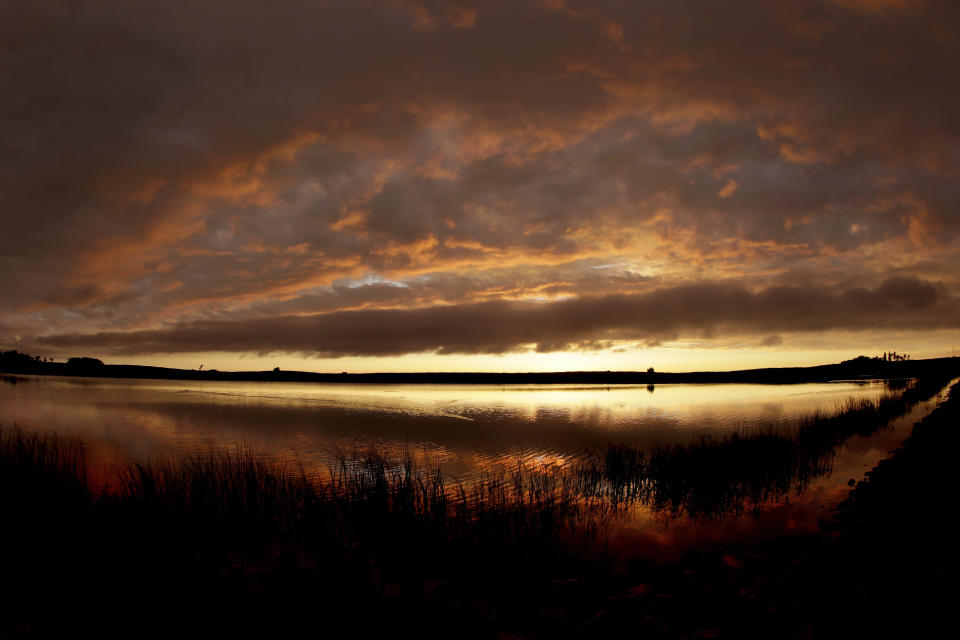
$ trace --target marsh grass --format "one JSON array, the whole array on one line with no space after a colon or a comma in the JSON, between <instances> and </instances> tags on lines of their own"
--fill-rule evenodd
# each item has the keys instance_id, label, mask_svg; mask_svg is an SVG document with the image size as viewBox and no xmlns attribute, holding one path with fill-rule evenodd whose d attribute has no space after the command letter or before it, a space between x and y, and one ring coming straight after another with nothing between
<instances>
[{"instance_id":1,"label":"marsh grass","mask_svg":"<svg viewBox=\"0 0 960 640\"><path fill-rule=\"evenodd\" d=\"M82 519L94 503L89 488L84 444L79 440L52 434L29 433L17 428L0 428L0 512L5 514L5 523L0 529L1 539L28 537L37 532L60 526L62 522Z\"/></svg>"},{"instance_id":2,"label":"marsh grass","mask_svg":"<svg viewBox=\"0 0 960 640\"><path fill-rule=\"evenodd\" d=\"M805 416L786 434L776 433L772 425L762 426L752 433L738 432L722 436L704 435L689 444L638 448L615 444L584 457L576 468L583 494L605 498L615 505L640 504L669 516L716 520L731 515L750 513L757 515L770 504L804 493L812 481L831 473L839 447L853 435L867 436L890 426L893 420L906 414L912 406L937 394L950 380L937 378L903 382L874 399L867 398L849 399L838 406L835 412L816 411Z\"/></svg>"},{"instance_id":3,"label":"marsh grass","mask_svg":"<svg viewBox=\"0 0 960 640\"><path fill-rule=\"evenodd\" d=\"M19 428L7 429L0 426L0 489L4 490L4 499L11 499L27 487L41 491L54 486L59 493L65 490L71 495L84 494L88 492L85 449L82 441L53 434L28 433Z\"/></svg>"},{"instance_id":4,"label":"marsh grass","mask_svg":"<svg viewBox=\"0 0 960 640\"><path fill-rule=\"evenodd\" d=\"M44 609L46 601L80 612L107 600L126 622L155 609L156 602L179 612L169 623L225 602L267 610L316 606L343 616L359 615L360 601L379 601L444 580L486 593L502 584L557 578L574 559L570 552L601 536L614 513L633 504L693 518L718 518L732 513L755 512L830 471L836 448L853 434L870 434L944 386L940 381L921 382L878 399L850 401L834 414L817 413L804 418L789 437L763 432L704 438L686 446L639 448L611 446L564 467L539 466L522 461L486 471L466 483L446 475L430 456L372 448L343 451L325 474L295 458L274 459L243 445L203 451L177 459L120 462L115 484L95 490L88 481L85 448L80 440L14 428L0 431L0 507L4 515L0 544L6 556L0 632L24 619L56 625ZM243 619L228 622L242 636Z\"/></svg>"},{"instance_id":5,"label":"marsh grass","mask_svg":"<svg viewBox=\"0 0 960 640\"><path fill-rule=\"evenodd\" d=\"M590 535L597 532L591 523L609 507L632 502L679 515L714 517L760 509L764 503L804 490L813 479L830 473L837 448L852 435L873 433L940 389L942 381L920 382L876 399L850 399L834 413L818 412L803 417L787 437L769 427L750 434L739 432L720 437L706 435L687 445L634 448L614 444L563 468L517 463L484 471L467 483L448 476L426 453L417 457L407 448L395 453L376 447L340 451L326 475L294 458L275 459L242 444L232 448L213 448L179 458L119 463L116 483L102 491L93 490L88 481L84 445L80 440L16 429L0 430L0 496L6 509L24 513L83 509L116 512L121 509L180 528L184 533L223 549L262 548L278 540L300 545L316 542L339 551L388 546L437 548L444 546L479 544L531 550L548 546L563 531Z\"/></svg>"},{"instance_id":6,"label":"marsh grass","mask_svg":"<svg viewBox=\"0 0 960 640\"><path fill-rule=\"evenodd\" d=\"M588 536L598 520L567 479L548 470L520 466L488 472L469 484L445 476L440 468L405 452L395 455L378 448L343 452L328 474L308 469L296 459L274 459L245 446L204 451L176 459L121 462L115 481L105 489L93 489L87 480L84 447L79 440L9 428L0 438L0 496L4 517L0 545L4 552L4 578L0 594L0 633L9 632L26 619L36 633L59 635L71 628L71 619L109 603L114 626L107 635L115 635L142 616L154 616L159 602L171 620L154 620L165 636L178 631L164 625L197 617L241 635L248 633L244 616L214 622L210 615L219 607L240 607L265 626L284 624L260 612L284 610L300 602L301 610L289 612L291 621L318 607L338 619L364 618L363 608L405 590L420 590L439 580L490 590L506 573L526 580L548 574L566 536ZM46 607L53 601L59 610L54 618ZM204 631L220 636L223 628Z\"/></svg>"}]
</instances>

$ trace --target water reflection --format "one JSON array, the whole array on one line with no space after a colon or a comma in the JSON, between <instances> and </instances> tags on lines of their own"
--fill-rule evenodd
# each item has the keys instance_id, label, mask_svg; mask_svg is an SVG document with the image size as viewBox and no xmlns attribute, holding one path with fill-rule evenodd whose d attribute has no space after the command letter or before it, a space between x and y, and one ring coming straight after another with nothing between
<instances>
[{"instance_id":1,"label":"water reflection","mask_svg":"<svg viewBox=\"0 0 960 640\"><path fill-rule=\"evenodd\" d=\"M745 513L759 514L768 504L782 500L792 494L802 496L813 481L831 472L840 445L854 434L868 435L888 427L891 421L906 412L908 407L890 397L880 401L865 399L850 402L840 413L833 415L813 414L802 419L793 434L778 434L771 430L749 434L737 432L721 436L705 436L689 444L640 448L617 445L589 458L580 468L590 494L606 496L615 503L634 502L672 517L713 520Z\"/></svg>"},{"instance_id":2,"label":"water reflection","mask_svg":"<svg viewBox=\"0 0 960 640\"><path fill-rule=\"evenodd\" d=\"M0 385L0 422L80 436L88 443L91 469L106 469L119 455L142 459L180 455L243 442L260 451L277 454L296 452L301 460L325 467L338 455L370 444L388 452L407 448L423 451L447 473L467 482L475 475L508 463L580 473L584 495L601 495L624 508L628 515L617 533L649 546L712 536L746 527L739 515L751 513L756 527L814 527L821 505L832 504L844 492L847 478L857 478L905 436L913 419L930 407L920 405L886 432L874 433L906 406L876 402L883 391L914 393L902 383L864 382L793 385L659 385L655 391L649 386L523 386L490 387L189 382L3 376L10 384ZM833 414L852 398L840 418Z\"/></svg>"},{"instance_id":3,"label":"water reflection","mask_svg":"<svg viewBox=\"0 0 960 640\"><path fill-rule=\"evenodd\" d=\"M847 497L850 486L906 439L916 421L927 415L944 396L938 389L946 380L906 392L906 404L887 403L874 418L865 412L809 420L792 438L758 434L752 437L732 436L706 447L700 444L655 450L646 466L634 463L632 478L629 452L614 453L614 467L631 480L620 484L620 498L614 492L606 494L620 501L620 516L608 524L611 534L607 549L626 558L642 555L660 563L673 563L689 548L723 548L749 540L754 542L816 531L835 505Z\"/></svg>"},{"instance_id":4,"label":"water reflection","mask_svg":"<svg viewBox=\"0 0 960 640\"><path fill-rule=\"evenodd\" d=\"M765 425L788 429L803 414L817 410L831 411L847 397L875 396L884 388L880 382L775 386L751 385L659 385L654 394L645 386L504 386L327 385L287 383L233 383L6 376L29 384L5 385L0 393L0 424L18 422L40 429L51 429L95 439L133 456L155 456L195 450L212 442L228 444L241 440L266 451L297 450L309 460L324 461L331 447L348 447L358 439L377 444L429 444L440 448L452 472L468 471L517 454L576 455L612 441L631 445L685 443L703 435Z\"/></svg>"}]
</instances>

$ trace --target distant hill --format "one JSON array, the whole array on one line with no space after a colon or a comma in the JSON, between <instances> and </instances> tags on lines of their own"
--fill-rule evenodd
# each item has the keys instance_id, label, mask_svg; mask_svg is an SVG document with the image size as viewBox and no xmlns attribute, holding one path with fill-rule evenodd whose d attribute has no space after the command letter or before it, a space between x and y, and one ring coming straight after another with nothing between
<instances>
[{"instance_id":1,"label":"distant hill","mask_svg":"<svg viewBox=\"0 0 960 640\"><path fill-rule=\"evenodd\" d=\"M0 372L45 375L188 380L303 382L343 383L440 384L648 384L685 383L748 383L781 384L856 379L917 377L933 374L953 374L960 371L960 358L943 358L922 360L890 361L862 356L839 363L815 366L679 373L644 371L489 373L432 372L416 373L321 373L294 371L244 371L190 370L138 365L108 365L96 358L86 357L72 358L66 363L48 362L14 351L0 353Z\"/></svg>"}]
</instances>

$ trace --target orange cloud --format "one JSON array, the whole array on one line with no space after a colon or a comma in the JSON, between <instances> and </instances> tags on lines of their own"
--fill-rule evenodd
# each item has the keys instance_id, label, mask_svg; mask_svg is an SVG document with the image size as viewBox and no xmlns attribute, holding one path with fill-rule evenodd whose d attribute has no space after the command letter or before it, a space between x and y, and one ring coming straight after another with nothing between
<instances>
[{"instance_id":1,"label":"orange cloud","mask_svg":"<svg viewBox=\"0 0 960 640\"><path fill-rule=\"evenodd\" d=\"M649 284L597 272L629 269L668 284L749 276L767 283L802 272L825 286L865 286L888 277L922 277L956 287L960 163L956 155L960 96L955 84L957 14L952 4L933 0L840 0L830 3L704 3L695 13L676 4L652 11L635 3L574 1L525 3L416 1L280 3L272 10L243 1L227 23L217 3L195 0L188 15L150 11L148 4L118 14L92 9L81 22L32 4L15 18L9 105L1 121L6 160L0 172L5 198L0 254L13 277L0 284L0 314L0 328L24 322L22 310L36 310L41 326L113 329L218 315L237 318L264 313L306 314L311 303L331 308L415 307L483 299L557 298L618 289L637 293ZM93 34L105 49L125 52L109 60L91 59L78 46ZM358 291L336 289L366 278L389 280Z\"/></svg>"}]
</instances>

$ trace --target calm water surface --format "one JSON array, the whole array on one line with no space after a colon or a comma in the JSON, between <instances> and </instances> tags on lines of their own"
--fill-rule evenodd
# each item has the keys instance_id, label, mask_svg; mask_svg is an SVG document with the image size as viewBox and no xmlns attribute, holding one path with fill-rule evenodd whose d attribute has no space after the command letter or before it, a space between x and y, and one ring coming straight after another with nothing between
<instances>
[{"instance_id":1,"label":"calm water surface","mask_svg":"<svg viewBox=\"0 0 960 640\"><path fill-rule=\"evenodd\" d=\"M298 383L125 380L4 375L0 377L0 427L13 425L79 436L87 441L92 470L101 469L104 478L117 457L161 458L242 443L275 456L295 456L309 464L328 465L339 452L369 445L420 449L456 478L465 479L484 469L521 458L532 463L563 464L614 441L640 447L656 444L684 444L707 434L752 433L766 429L788 435L800 417L816 411L832 413L848 398L875 398L887 389L883 380L789 385L720 384L636 386L563 385L559 386L349 385ZM637 506L615 534L624 547L665 558L696 544L722 544L744 538L815 528L820 517L846 495L848 479L859 479L909 434L912 424L935 406L933 401L916 406L911 413L869 437L852 437L836 451L832 472L812 482L802 494L772 502L760 517L729 517L706 523Z\"/></svg>"},{"instance_id":2,"label":"calm water surface","mask_svg":"<svg viewBox=\"0 0 960 640\"><path fill-rule=\"evenodd\" d=\"M636 445L686 442L703 434L755 429L762 424L785 430L800 416L813 411L832 411L848 397L877 397L884 389L883 381L790 385L746 385L742 384L630 386L565 385L557 386L350 385L297 383L128 380L5 375L0 386L0 425L19 425L79 436L106 449L140 458L184 453L242 441L268 453L295 453L309 460L324 462L334 450L369 444L425 446L439 453L450 472L470 472L489 463L521 455L559 461L613 441Z\"/></svg>"}]
</instances>

